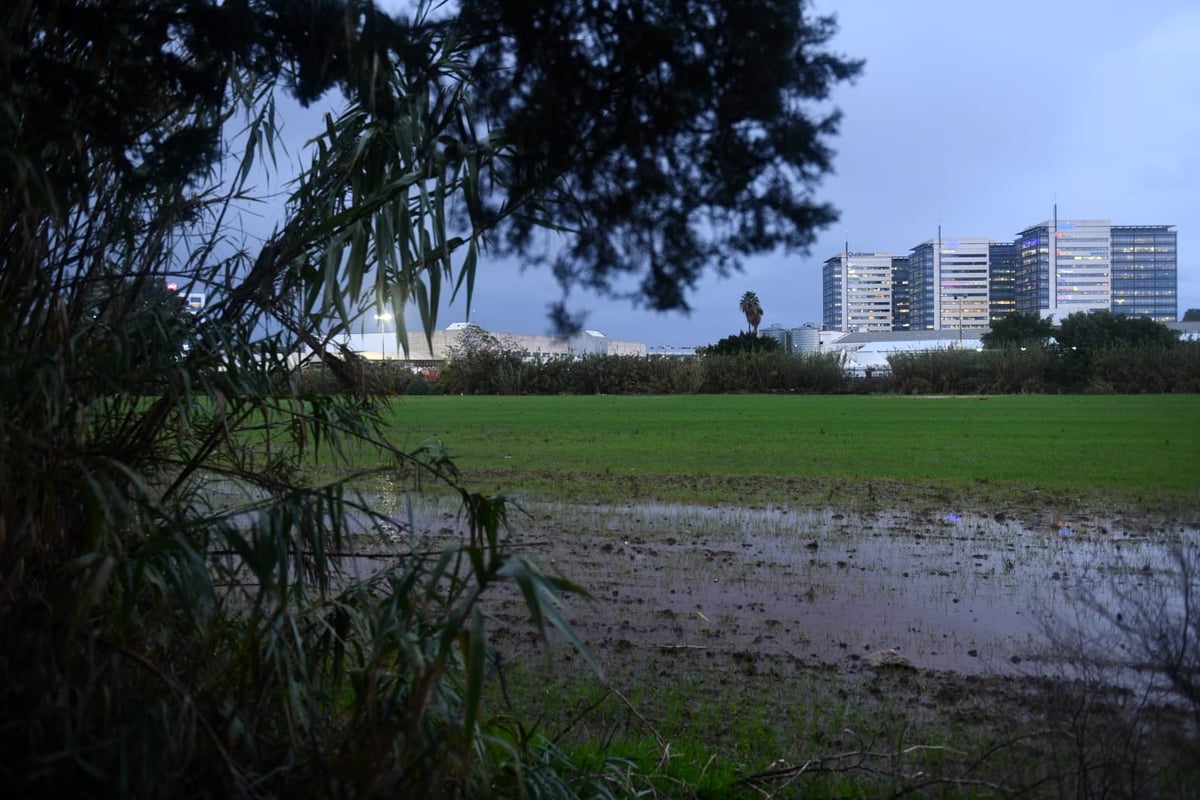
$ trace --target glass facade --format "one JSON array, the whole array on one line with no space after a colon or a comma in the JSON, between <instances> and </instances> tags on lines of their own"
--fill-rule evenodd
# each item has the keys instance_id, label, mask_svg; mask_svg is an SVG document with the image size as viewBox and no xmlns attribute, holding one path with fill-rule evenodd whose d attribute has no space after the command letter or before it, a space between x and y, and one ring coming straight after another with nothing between
<instances>
[{"instance_id":1,"label":"glass facade","mask_svg":"<svg viewBox=\"0 0 1200 800\"><path fill-rule=\"evenodd\" d=\"M910 268L908 257L898 256L892 258L892 305L893 331L907 331L911 329L912 322Z\"/></svg>"},{"instance_id":2,"label":"glass facade","mask_svg":"<svg viewBox=\"0 0 1200 800\"><path fill-rule=\"evenodd\" d=\"M1019 254L1014 287L1016 310L1023 313L1041 315L1049 314L1058 319L1079 311L1108 310L1112 305L1112 284L1110 223L1106 220L1055 220L1022 230L1017 241Z\"/></svg>"},{"instance_id":3,"label":"glass facade","mask_svg":"<svg viewBox=\"0 0 1200 800\"><path fill-rule=\"evenodd\" d=\"M826 330L844 330L844 300L843 289L844 283L843 254L825 260L822 271L822 296L823 300L822 325Z\"/></svg>"},{"instance_id":4,"label":"glass facade","mask_svg":"<svg viewBox=\"0 0 1200 800\"><path fill-rule=\"evenodd\" d=\"M1050 249L1050 223L1025 229L1018 236L1016 243L1018 258L1014 279L1014 301L1016 310L1022 314L1041 315L1050 307L1049 293Z\"/></svg>"},{"instance_id":5,"label":"glass facade","mask_svg":"<svg viewBox=\"0 0 1200 800\"><path fill-rule=\"evenodd\" d=\"M977 237L961 238L947 237L921 243L912 249L909 258L911 330L974 329L986 328L989 323L989 239Z\"/></svg>"},{"instance_id":6,"label":"glass facade","mask_svg":"<svg viewBox=\"0 0 1200 800\"><path fill-rule=\"evenodd\" d=\"M1053 274L1053 307L1058 318L1080 311L1108 310L1112 307L1110 244L1110 226L1107 220L1099 221L1061 221L1057 223L1052 254Z\"/></svg>"},{"instance_id":7,"label":"glass facade","mask_svg":"<svg viewBox=\"0 0 1200 800\"><path fill-rule=\"evenodd\" d=\"M1111 226L1112 266L1112 312L1128 316L1144 316L1159 322L1174 322L1178 317L1177 278L1177 234L1171 225L1153 226Z\"/></svg>"},{"instance_id":8,"label":"glass facade","mask_svg":"<svg viewBox=\"0 0 1200 800\"><path fill-rule=\"evenodd\" d=\"M942 238L937 268L938 310L936 320L937 329L983 329L989 326L989 250L991 242L983 237L959 238Z\"/></svg>"},{"instance_id":9,"label":"glass facade","mask_svg":"<svg viewBox=\"0 0 1200 800\"><path fill-rule=\"evenodd\" d=\"M909 256L910 308L910 330L934 330L935 311L936 253L935 241L928 241L913 248Z\"/></svg>"},{"instance_id":10,"label":"glass facade","mask_svg":"<svg viewBox=\"0 0 1200 800\"><path fill-rule=\"evenodd\" d=\"M994 322L1016 311L1016 276L1020 258L1019 248L1016 242L994 243L989 246L989 321Z\"/></svg>"},{"instance_id":11,"label":"glass facade","mask_svg":"<svg viewBox=\"0 0 1200 800\"><path fill-rule=\"evenodd\" d=\"M842 253L827 260L824 265L823 278L823 324L826 328L851 332L888 331L892 330L892 256L887 253Z\"/></svg>"}]
</instances>

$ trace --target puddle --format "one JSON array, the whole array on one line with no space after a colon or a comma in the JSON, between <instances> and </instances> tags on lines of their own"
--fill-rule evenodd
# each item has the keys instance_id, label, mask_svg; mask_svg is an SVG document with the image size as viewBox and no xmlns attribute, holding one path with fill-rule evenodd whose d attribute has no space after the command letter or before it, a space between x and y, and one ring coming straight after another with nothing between
<instances>
[{"instance_id":1,"label":"puddle","mask_svg":"<svg viewBox=\"0 0 1200 800\"><path fill-rule=\"evenodd\" d=\"M1107 603L1119 587L1159 584L1173 576L1170 544L1199 534L1192 528L1129 529L1120 519L1070 519L1072 536L1062 536L1063 520L1016 521L955 512L955 519L919 512L856 515L829 510L753 509L719 507L534 505L528 518L517 520L518 540L547 571L561 574L587 587L594 599L568 598L567 617L590 646L657 649L701 649L781 655L807 663L852 663L877 649L896 649L920 668L968 673L1029 671L1031 659L1046 659L1045 618L1075 610L1074 598L1086 595ZM503 623L520 626L516 608L496 610ZM436 523L444 533L451 514L444 509Z\"/></svg>"},{"instance_id":2,"label":"puddle","mask_svg":"<svg viewBox=\"0 0 1200 800\"><path fill-rule=\"evenodd\" d=\"M588 588L592 599L566 598L565 615L591 649L708 650L715 654L750 653L777 656L805 664L854 664L873 651L894 648L920 668L965 673L1023 673L1047 662L1046 620L1052 617L1076 619L1081 597L1109 606L1121 592L1148 592L1170 584L1176 573L1170 546L1200 536L1195 528L1138 518L1060 517L1032 513L1020 521L1001 514L990 517L962 511L901 510L866 514L817 509L626 505L529 504L526 514L513 512L510 542L551 573L562 575ZM454 544L464 531L453 500L409 501L377 496L362 498L367 506L391 515L395 524L368 521L365 515L352 515L353 529L370 535L384 552L346 561L348 575L362 577L380 568L387 554ZM494 634L501 645L531 641L518 597L501 593L490 600Z\"/></svg>"}]
</instances>

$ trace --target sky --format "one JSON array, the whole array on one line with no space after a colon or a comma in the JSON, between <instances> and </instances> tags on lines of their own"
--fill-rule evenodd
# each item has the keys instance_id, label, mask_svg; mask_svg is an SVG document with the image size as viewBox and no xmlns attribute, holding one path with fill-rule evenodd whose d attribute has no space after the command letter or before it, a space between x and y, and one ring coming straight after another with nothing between
<instances>
[{"instance_id":1,"label":"sky","mask_svg":"<svg viewBox=\"0 0 1200 800\"><path fill-rule=\"evenodd\" d=\"M821 263L848 244L852 251L886 251L901 255L941 231L948 237L982 236L1010 242L1019 230L1052 218L1056 203L1059 219L1109 219L1114 225L1165 224L1177 226L1179 253L1179 313L1200 305L1200 3L1190 0L1007 0L1003 3L954 0L814 0L815 13L836 14L840 30L828 47L841 55L867 60L860 78L835 90L831 103L843 112L840 134L831 139L834 171L816 188L817 197L840 209L840 221L821 232L810 253L776 253L747 260L741 273L725 278L710 275L688 297L692 312L659 313L580 291L571 292L569 305L589 311L584 325L613 339L643 342L652 347L690 347L711 343L747 328L737 302L747 289L757 293L764 309L762 328L776 323L788 328L821 321ZM480 263L470 320L493 332L548 333L547 305L562 295L549 271L484 257ZM439 315L438 327L468 318L462 300Z\"/></svg>"}]
</instances>

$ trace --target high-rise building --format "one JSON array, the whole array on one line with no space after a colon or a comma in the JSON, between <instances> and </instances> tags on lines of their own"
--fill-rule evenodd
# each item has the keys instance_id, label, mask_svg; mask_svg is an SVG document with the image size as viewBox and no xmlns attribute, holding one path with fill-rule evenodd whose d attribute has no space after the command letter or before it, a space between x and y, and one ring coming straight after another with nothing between
<instances>
[{"instance_id":1,"label":"high-rise building","mask_svg":"<svg viewBox=\"0 0 1200 800\"><path fill-rule=\"evenodd\" d=\"M1015 284L1017 268L1019 263L1019 249L1016 242L994 243L989 246L989 322L994 322L1016 311L1015 292Z\"/></svg>"},{"instance_id":2,"label":"high-rise building","mask_svg":"<svg viewBox=\"0 0 1200 800\"><path fill-rule=\"evenodd\" d=\"M1112 312L1129 316L1144 316L1159 322L1175 322L1178 317L1177 278L1177 234L1171 225L1115 226L1111 227Z\"/></svg>"},{"instance_id":3,"label":"high-rise building","mask_svg":"<svg viewBox=\"0 0 1200 800\"><path fill-rule=\"evenodd\" d=\"M910 330L934 330L935 302L936 248L933 241L913 247L908 258L909 264L908 274L909 282Z\"/></svg>"},{"instance_id":4,"label":"high-rise building","mask_svg":"<svg viewBox=\"0 0 1200 800\"><path fill-rule=\"evenodd\" d=\"M989 248L993 241L982 237L941 237L940 232L938 237L914 246L909 258L909 275L911 290L911 329L916 330L979 329L989 326Z\"/></svg>"},{"instance_id":5,"label":"high-rise building","mask_svg":"<svg viewBox=\"0 0 1200 800\"><path fill-rule=\"evenodd\" d=\"M912 323L911 310L911 289L909 261L908 256L893 256L892 261L892 303L893 331L906 331L911 330Z\"/></svg>"},{"instance_id":6,"label":"high-rise building","mask_svg":"<svg viewBox=\"0 0 1200 800\"><path fill-rule=\"evenodd\" d=\"M912 248L909 256L892 256L885 252L843 252L823 262L823 327L851 332L885 330L908 331L985 328L1014 311L1058 320L1078 311L1110 310L1121 315L1144 316L1159 322L1172 322L1178 318L1178 270L1177 235L1173 225L1111 225L1108 220L1062 220L1055 218L1022 230L1014 242L998 242L982 237L943 237L939 227L938 236Z\"/></svg>"},{"instance_id":7,"label":"high-rise building","mask_svg":"<svg viewBox=\"0 0 1200 800\"><path fill-rule=\"evenodd\" d=\"M1015 302L1017 312L1042 316L1050 315L1056 320L1079 311L1110 310L1112 305L1111 235L1109 220L1054 220L1024 229L1018 236L1019 262L1016 269Z\"/></svg>"},{"instance_id":8,"label":"high-rise building","mask_svg":"<svg viewBox=\"0 0 1200 800\"><path fill-rule=\"evenodd\" d=\"M851 332L890 331L892 327L892 255L885 252L851 252L847 250L826 260L823 267L823 326L829 329Z\"/></svg>"}]
</instances>

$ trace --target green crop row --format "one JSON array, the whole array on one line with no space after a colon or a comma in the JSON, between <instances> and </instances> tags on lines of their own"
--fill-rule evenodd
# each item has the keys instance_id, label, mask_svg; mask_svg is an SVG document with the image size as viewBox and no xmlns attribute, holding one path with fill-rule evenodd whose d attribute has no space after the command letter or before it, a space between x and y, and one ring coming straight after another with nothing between
<instances>
[{"instance_id":1,"label":"green crop row","mask_svg":"<svg viewBox=\"0 0 1200 800\"><path fill-rule=\"evenodd\" d=\"M1144 508L1198 505L1200 490L1200 399L1193 395L1065 396L1034 395L961 397L719 395L627 397L515 397L441 396L396 398L383 412L384 427L393 443L409 447L439 441L468 479L487 484L485 489L575 500L657 499L667 501L754 502L789 491L793 500L827 496L887 502L919 492L954 492L983 501L1056 493L1085 502L1121 502ZM358 466L371 466L375 454L361 451L353 455Z\"/></svg>"}]
</instances>

